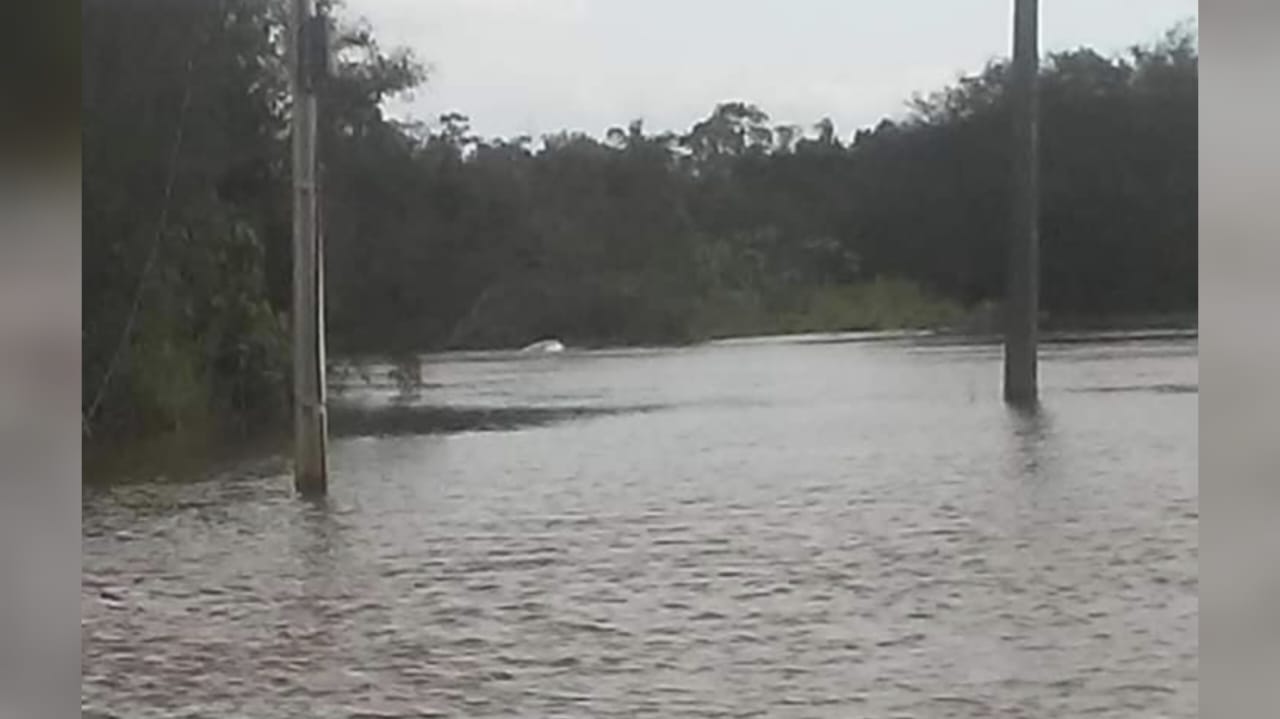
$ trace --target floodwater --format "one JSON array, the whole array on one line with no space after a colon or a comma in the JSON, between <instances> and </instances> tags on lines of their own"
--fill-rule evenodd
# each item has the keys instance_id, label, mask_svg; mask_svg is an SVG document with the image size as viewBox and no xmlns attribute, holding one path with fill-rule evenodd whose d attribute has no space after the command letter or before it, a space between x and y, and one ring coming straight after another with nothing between
<instances>
[{"instance_id":1,"label":"floodwater","mask_svg":"<svg viewBox=\"0 0 1280 719\"><path fill-rule=\"evenodd\" d=\"M1196 339L1114 339L1043 346L1043 408L1035 414L1012 412L999 401L1000 349L988 344L848 337L733 342L674 350L574 352L556 356L464 355L428 358L416 397L382 381L336 393L329 500L297 500L278 462L252 463L201 482L139 482L86 490L83 507L82 702L86 715L129 717L1197 717L1197 423L1198 369Z\"/></svg>"}]
</instances>

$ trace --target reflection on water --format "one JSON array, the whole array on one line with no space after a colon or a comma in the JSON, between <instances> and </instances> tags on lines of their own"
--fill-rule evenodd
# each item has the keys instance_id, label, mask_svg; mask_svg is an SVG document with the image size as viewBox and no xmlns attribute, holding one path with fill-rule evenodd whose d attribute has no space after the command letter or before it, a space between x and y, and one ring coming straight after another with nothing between
<instances>
[{"instance_id":1,"label":"reflection on water","mask_svg":"<svg viewBox=\"0 0 1280 719\"><path fill-rule=\"evenodd\" d=\"M472 431L502 431L617 414L651 411L659 408L650 406L614 407L568 406L449 407L413 403L398 394L389 405L373 406L335 403L330 412L330 431L334 436L343 437L445 434Z\"/></svg>"},{"instance_id":2,"label":"reflection on water","mask_svg":"<svg viewBox=\"0 0 1280 719\"><path fill-rule=\"evenodd\" d=\"M83 705L110 716L470 716L654 716L1191 717L1196 715L1197 571L1196 398L1192 389L1198 384L1195 341L1160 340L1050 346L1043 361L1044 401L1036 413L1008 410L999 400L999 347L900 339L852 342L748 342L687 349L570 353L550 359L451 355L427 361L428 386L408 399L391 381L347 389L340 400L351 424L331 444L332 497L319 501L294 498L287 475L252 464L196 483L137 483L86 491L83 513Z\"/></svg>"},{"instance_id":3,"label":"reflection on water","mask_svg":"<svg viewBox=\"0 0 1280 719\"><path fill-rule=\"evenodd\" d=\"M1018 469L1026 479L1034 481L1043 481L1048 478L1049 472L1043 470L1042 463L1045 457L1052 454L1052 421L1049 412L1041 403L1029 406L1010 406L1006 408L1014 441L1014 449L1011 455L1019 465Z\"/></svg>"}]
</instances>

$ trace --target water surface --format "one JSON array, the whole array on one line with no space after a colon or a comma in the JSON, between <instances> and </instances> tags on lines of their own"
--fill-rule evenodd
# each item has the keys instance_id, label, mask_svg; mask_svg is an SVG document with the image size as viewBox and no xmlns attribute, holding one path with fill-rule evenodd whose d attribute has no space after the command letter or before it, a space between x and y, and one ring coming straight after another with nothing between
<instances>
[{"instance_id":1,"label":"water surface","mask_svg":"<svg viewBox=\"0 0 1280 719\"><path fill-rule=\"evenodd\" d=\"M1014 413L999 402L999 347L914 339L865 341L829 337L534 357L499 354L432 357L417 397L381 381L336 393L330 499L317 503L295 499L278 463L247 464L199 483L144 482L86 489L83 510L83 706L109 716L506 717L1193 717L1197 715L1197 352L1195 340L1151 338L1051 345L1044 348L1042 411Z\"/></svg>"}]
</instances>

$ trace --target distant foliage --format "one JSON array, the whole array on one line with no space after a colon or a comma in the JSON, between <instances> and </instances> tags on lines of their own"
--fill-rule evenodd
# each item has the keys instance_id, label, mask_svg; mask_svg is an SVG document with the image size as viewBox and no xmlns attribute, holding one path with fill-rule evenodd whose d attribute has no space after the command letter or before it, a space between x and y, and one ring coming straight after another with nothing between
<instances>
[{"instance_id":1,"label":"distant foliage","mask_svg":"<svg viewBox=\"0 0 1280 719\"><path fill-rule=\"evenodd\" d=\"M988 313L1003 293L1008 220L1009 130L1005 64L997 62L939 92L913 99L903 115L844 137L828 118L806 127L774 124L763 108L742 101L724 102L684 133L649 133L640 120L605 130L601 139L574 133L502 139L478 137L460 112L447 112L431 125L397 123L382 114L382 100L423 83L427 71L408 52L382 50L368 27L339 23L338 74L321 99L321 148L329 339L332 353L398 356L447 347L515 347L548 336L576 345L679 342L736 333L929 326L955 323L968 308ZM154 432L213 417L269 418L286 406L290 250L287 97L281 42L283 5L269 0L88 0L83 4L85 404L92 402L124 325L164 207L168 217L135 327L94 424L101 432ZM1180 26L1156 43L1113 58L1083 48L1046 57L1042 77L1044 307L1050 316L1096 317L1192 311L1197 305L1197 51L1194 26ZM183 131L174 184L165 200L172 141Z\"/></svg>"},{"instance_id":2,"label":"distant foliage","mask_svg":"<svg viewBox=\"0 0 1280 719\"><path fill-rule=\"evenodd\" d=\"M857 132L846 143L828 118L805 128L772 124L765 110L746 102L725 102L684 133L647 133L641 120L606 130L603 139L568 132L543 138L483 139L473 134L464 115L449 112L435 126L406 128L382 120L377 143L348 143L330 155L332 339L344 351L465 346L516 346L547 335L584 343L680 341L730 332L764 331L778 325L833 327L951 321L960 308L985 308L1003 295L1008 231L1009 123L1005 63L996 62L947 88L913 100L903 116ZM1197 58L1194 26L1180 26L1156 43L1110 59L1085 48L1048 56L1042 75L1044 309L1052 316L1097 317L1194 311L1197 303ZM913 296L935 298L914 307L901 292L897 311L856 307L848 300L880 277L914 285Z\"/></svg>"}]
</instances>

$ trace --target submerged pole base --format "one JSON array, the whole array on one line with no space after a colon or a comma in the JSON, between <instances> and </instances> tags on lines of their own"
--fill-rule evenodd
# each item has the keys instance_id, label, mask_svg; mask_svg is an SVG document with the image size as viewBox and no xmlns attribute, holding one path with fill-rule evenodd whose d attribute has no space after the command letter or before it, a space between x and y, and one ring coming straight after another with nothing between
<instances>
[{"instance_id":1,"label":"submerged pole base","mask_svg":"<svg viewBox=\"0 0 1280 719\"><path fill-rule=\"evenodd\" d=\"M1038 404L1037 360L1035 347L1007 347L1005 355L1003 395L1006 404L1022 407L1032 407Z\"/></svg>"},{"instance_id":2,"label":"submerged pole base","mask_svg":"<svg viewBox=\"0 0 1280 719\"><path fill-rule=\"evenodd\" d=\"M1038 395L1034 390L1018 389L1013 389L1006 387L1004 393L1004 402L1012 407L1030 409L1038 408L1039 402Z\"/></svg>"},{"instance_id":3,"label":"submerged pole base","mask_svg":"<svg viewBox=\"0 0 1280 719\"><path fill-rule=\"evenodd\" d=\"M323 407L304 412L296 425L294 469L295 490L300 494L306 496L324 496L327 492L327 429Z\"/></svg>"}]
</instances>

